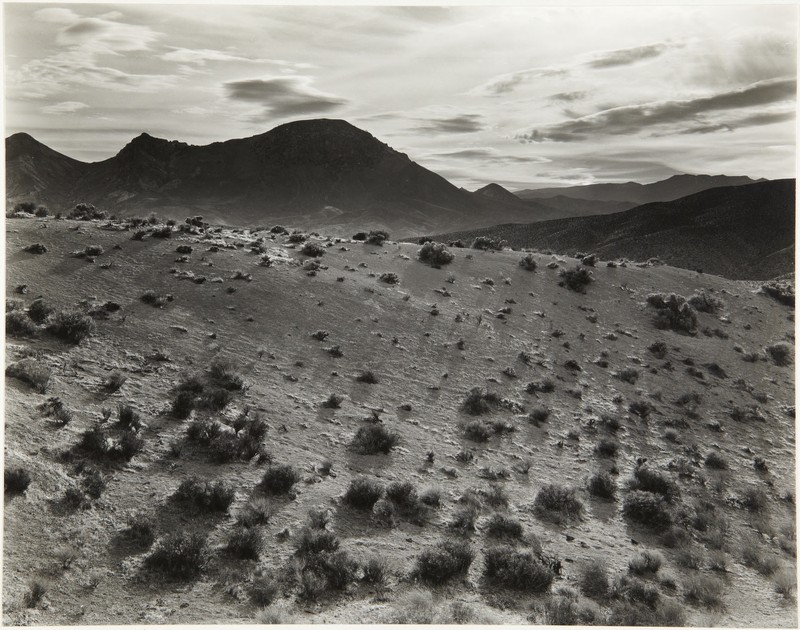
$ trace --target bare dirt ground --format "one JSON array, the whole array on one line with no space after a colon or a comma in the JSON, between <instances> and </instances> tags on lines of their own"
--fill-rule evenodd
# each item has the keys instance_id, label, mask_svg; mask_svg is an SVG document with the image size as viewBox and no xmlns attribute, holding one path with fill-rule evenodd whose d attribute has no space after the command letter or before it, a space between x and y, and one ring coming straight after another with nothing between
<instances>
[{"instance_id":1,"label":"bare dirt ground","mask_svg":"<svg viewBox=\"0 0 800 630\"><path fill-rule=\"evenodd\" d=\"M520 252L453 249L453 262L436 269L417 260L418 245L386 242L382 247L344 239L325 248L317 274L310 277L301 265L307 259L281 235L235 231L131 240L132 231L101 230L99 222L11 219L7 221L7 297L25 308L39 295L58 310L116 301L122 308L97 322L96 333L75 346L40 330L34 338L7 338L7 366L28 357L52 370L46 394L6 376L5 467L27 469L32 481L24 494L5 494L3 608L4 624L253 623L263 605L251 599L252 584L274 575L280 588L268 610L282 621L340 623L380 622L609 623L625 606L655 610L678 604L686 625L796 627L795 484L794 367L776 365L764 351L771 344L794 341L794 311L759 292L757 285L664 266L596 266L585 295L559 286L559 271L579 263L567 257L535 254L536 272L519 267ZM187 439L187 428L200 417L231 425L246 408L268 421L263 446L274 464L289 464L301 474L292 494L268 498L272 516L258 529L262 542L258 560L235 559L224 549L242 509L259 491L267 459L214 463L207 448ZM326 529L335 533L343 550L360 563L377 556L388 562L388 577L381 588L364 582L359 568L345 586L302 597L299 584L295 545L314 508L332 511ZM81 458L65 456L110 407L114 426L118 403L128 403L142 416L143 449L125 463L94 462L107 484L100 497L74 509L64 500L65 492L82 484ZM495 510L520 523L524 535L510 545L560 560L560 571L542 593L503 588L483 575L485 551L498 544L486 530ZM154 520L156 541L172 531L196 531L207 536L208 562L198 577L176 581L143 566L152 548L131 546L121 535L132 513L145 512ZM441 490L441 504L388 526L341 501L351 481L361 475ZM188 376L205 373L218 356L231 360L246 384L222 411L197 410L183 421L170 414L175 387ZM644 527L622 513L630 481L643 465L676 483L680 493L668 505L679 544L668 542L665 527ZM695 336L656 328L646 297L653 292L689 296L704 290L723 301L716 313L699 313ZM438 586L411 578L416 559L441 540L467 539L476 555L467 573ZM170 499L182 481L192 476L231 484L236 495L227 512L195 515ZM584 509L579 517L548 517L533 508L537 493L548 483L571 487ZM349 446L358 429L376 422L373 415L400 440L388 454L360 455ZM582 587L581 574L593 559L604 565L614 588L604 597L590 597ZM484 415L470 416L461 405L474 386L507 398ZM479 505L475 531L458 533L450 526L466 495ZM644 551L656 551L664 561L658 570L632 579L628 563ZM618 487L614 501L591 496L587 479L604 470ZM72 422L59 427L39 407L55 395L73 412ZM484 442L466 438L464 426L477 419L494 429ZM263 267L248 245L260 236L273 264ZM174 298L158 309L139 299L148 289ZM117 392L105 392L102 384L115 370L128 378ZM70 254L89 245L103 246L94 263ZM550 378L554 391L529 393L527 384ZM550 410L547 420L533 423L527 415L539 406ZM333 392L344 397L338 410L320 406ZM31 583L40 582L47 592L30 606ZM179 277L171 269L208 277L203 284ZM193 247L186 262L176 262L179 244ZM43 255L22 251L36 241L48 247ZM630 579L649 593L644 604L630 587ZM378 378L374 385L355 380L366 369ZM629 410L635 402L648 403L646 418ZM659 358L648 348L659 340L667 346ZM397 273L397 285L378 279L386 272ZM328 331L324 342L310 336L318 330ZM506 498L494 506L480 495ZM699 394L692 402L677 403L685 394ZM341 358L325 351L340 345ZM630 382L617 377L629 367Z\"/></svg>"}]
</instances>

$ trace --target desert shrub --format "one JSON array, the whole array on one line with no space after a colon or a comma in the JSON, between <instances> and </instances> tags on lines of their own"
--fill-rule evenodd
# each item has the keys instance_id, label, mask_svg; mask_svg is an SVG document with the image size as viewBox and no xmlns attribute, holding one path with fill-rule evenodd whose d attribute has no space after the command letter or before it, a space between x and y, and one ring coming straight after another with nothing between
<instances>
[{"instance_id":1,"label":"desert shrub","mask_svg":"<svg viewBox=\"0 0 800 630\"><path fill-rule=\"evenodd\" d=\"M37 324L44 324L51 314L53 313L54 309L41 298L36 298L30 305L28 309L28 317Z\"/></svg>"},{"instance_id":2,"label":"desert shrub","mask_svg":"<svg viewBox=\"0 0 800 630\"><path fill-rule=\"evenodd\" d=\"M344 398L340 395L333 393L325 400L320 405L325 408L336 409L340 408L342 401L343 403Z\"/></svg>"},{"instance_id":3,"label":"desert shrub","mask_svg":"<svg viewBox=\"0 0 800 630\"><path fill-rule=\"evenodd\" d=\"M231 391L241 390L244 385L243 379L237 372L235 366L232 361L220 359L212 361L209 370L209 375L212 381L218 386Z\"/></svg>"},{"instance_id":4,"label":"desert shrub","mask_svg":"<svg viewBox=\"0 0 800 630\"><path fill-rule=\"evenodd\" d=\"M193 247L189 245L182 244L177 247L175 251L180 254L191 254L193 251Z\"/></svg>"},{"instance_id":5,"label":"desert shrub","mask_svg":"<svg viewBox=\"0 0 800 630\"><path fill-rule=\"evenodd\" d=\"M419 503L419 498L416 488L413 483L396 481L390 483L386 488L385 494L389 500L402 509L407 510L413 510L417 508Z\"/></svg>"},{"instance_id":6,"label":"desert shrub","mask_svg":"<svg viewBox=\"0 0 800 630\"><path fill-rule=\"evenodd\" d=\"M364 477L359 477L351 481L343 497L343 502L358 509L367 510L372 509L373 505L383 496L384 489L383 485L375 479Z\"/></svg>"},{"instance_id":7,"label":"desert shrub","mask_svg":"<svg viewBox=\"0 0 800 630\"><path fill-rule=\"evenodd\" d=\"M379 278L380 281L388 284L395 285L399 283L399 277L396 273L390 272L385 272L380 275Z\"/></svg>"},{"instance_id":8,"label":"desert shrub","mask_svg":"<svg viewBox=\"0 0 800 630\"><path fill-rule=\"evenodd\" d=\"M33 321L21 311L17 310L13 310L6 313L6 335L16 338L32 337L36 335L37 331L37 327Z\"/></svg>"},{"instance_id":9,"label":"desert shrub","mask_svg":"<svg viewBox=\"0 0 800 630\"><path fill-rule=\"evenodd\" d=\"M595 447L595 452L602 457L612 458L617 455L619 448L619 443L614 440L608 439L601 439Z\"/></svg>"},{"instance_id":10,"label":"desert shrub","mask_svg":"<svg viewBox=\"0 0 800 630\"><path fill-rule=\"evenodd\" d=\"M153 229L151 232L151 235L156 238L171 238L173 231L171 225L165 225Z\"/></svg>"},{"instance_id":11,"label":"desert shrub","mask_svg":"<svg viewBox=\"0 0 800 630\"><path fill-rule=\"evenodd\" d=\"M104 478L98 470L93 468L89 468L84 470L85 475L81 483L81 487L87 496L92 499L99 499L106 487L106 483Z\"/></svg>"},{"instance_id":12,"label":"desert shrub","mask_svg":"<svg viewBox=\"0 0 800 630\"><path fill-rule=\"evenodd\" d=\"M792 363L794 352L793 346L791 344L784 342L779 342L766 347L766 352L777 366L787 366Z\"/></svg>"},{"instance_id":13,"label":"desert shrub","mask_svg":"<svg viewBox=\"0 0 800 630\"><path fill-rule=\"evenodd\" d=\"M389 235L387 231L381 230L376 230L374 231L370 231L364 240L366 241L366 244L379 245L379 246L383 245L384 241L389 240Z\"/></svg>"},{"instance_id":14,"label":"desert shrub","mask_svg":"<svg viewBox=\"0 0 800 630\"><path fill-rule=\"evenodd\" d=\"M355 379L358 382L369 384L377 384L378 380L375 374L370 370L365 370L358 374Z\"/></svg>"},{"instance_id":15,"label":"desert shrub","mask_svg":"<svg viewBox=\"0 0 800 630\"><path fill-rule=\"evenodd\" d=\"M283 464L269 466L263 476L259 486L262 490L268 494L277 495L288 493L292 488L300 479L300 475L292 466Z\"/></svg>"},{"instance_id":16,"label":"desert shrub","mask_svg":"<svg viewBox=\"0 0 800 630\"><path fill-rule=\"evenodd\" d=\"M633 521L660 531L668 529L672 523L672 517L667 504L663 496L646 491L634 490L626 495L623 505L623 515Z\"/></svg>"},{"instance_id":17,"label":"desert shrub","mask_svg":"<svg viewBox=\"0 0 800 630\"><path fill-rule=\"evenodd\" d=\"M264 499L259 497L250 500L241 510L237 515L237 524L247 528L267 524L272 515L272 511L269 503Z\"/></svg>"},{"instance_id":18,"label":"desert shrub","mask_svg":"<svg viewBox=\"0 0 800 630\"><path fill-rule=\"evenodd\" d=\"M551 413L550 409L544 406L536 405L528 415L528 420L536 424L547 421Z\"/></svg>"},{"instance_id":19,"label":"desert shrub","mask_svg":"<svg viewBox=\"0 0 800 630\"><path fill-rule=\"evenodd\" d=\"M712 576L700 575L695 575L687 578L683 585L683 590L685 598L690 601L700 604L708 608L720 610L723 606L722 596L724 591L724 583L720 580Z\"/></svg>"},{"instance_id":20,"label":"desert shrub","mask_svg":"<svg viewBox=\"0 0 800 630\"><path fill-rule=\"evenodd\" d=\"M125 428L132 428L137 429L141 427L141 419L139 415L129 404L123 403L118 405L118 421L120 425Z\"/></svg>"},{"instance_id":21,"label":"desert shrub","mask_svg":"<svg viewBox=\"0 0 800 630\"><path fill-rule=\"evenodd\" d=\"M647 418L653 410L653 406L649 402L642 400L631 401L627 409L632 413L642 418Z\"/></svg>"},{"instance_id":22,"label":"desert shrub","mask_svg":"<svg viewBox=\"0 0 800 630\"><path fill-rule=\"evenodd\" d=\"M648 349L656 358L663 359L666 355L668 349L666 344L661 341L657 341L650 345Z\"/></svg>"},{"instance_id":23,"label":"desert shrub","mask_svg":"<svg viewBox=\"0 0 800 630\"><path fill-rule=\"evenodd\" d=\"M534 500L534 508L538 515L553 515L555 514L572 518L579 518L583 512L583 504L575 495L575 489L569 488L555 484L549 484L542 487L537 494Z\"/></svg>"},{"instance_id":24,"label":"desert shrub","mask_svg":"<svg viewBox=\"0 0 800 630\"><path fill-rule=\"evenodd\" d=\"M688 298L688 303L696 310L700 312L710 313L714 313L718 310L724 307L724 303L718 298L705 291L702 291Z\"/></svg>"},{"instance_id":25,"label":"desert shrub","mask_svg":"<svg viewBox=\"0 0 800 630\"><path fill-rule=\"evenodd\" d=\"M614 374L615 378L621 380L630 384L635 384L638 379L640 375L639 370L632 368L626 368Z\"/></svg>"},{"instance_id":26,"label":"desert shrub","mask_svg":"<svg viewBox=\"0 0 800 630\"><path fill-rule=\"evenodd\" d=\"M480 420L473 420L464 425L464 436L471 441L480 442L486 442L491 437L492 433L490 427Z\"/></svg>"},{"instance_id":27,"label":"desert shrub","mask_svg":"<svg viewBox=\"0 0 800 630\"><path fill-rule=\"evenodd\" d=\"M316 586L308 591L309 599L314 599L314 591L318 590L332 589L339 590L344 588L356 578L358 567L358 563L351 559L345 550L341 550L330 553L323 553L312 555L306 558L302 571L302 578L309 576L320 576L324 581L324 587Z\"/></svg>"},{"instance_id":28,"label":"desert shrub","mask_svg":"<svg viewBox=\"0 0 800 630\"><path fill-rule=\"evenodd\" d=\"M210 482L193 477L182 481L174 495L174 499L178 502L192 507L201 513L226 512L233 501L235 496L235 490L223 481Z\"/></svg>"},{"instance_id":29,"label":"desert shrub","mask_svg":"<svg viewBox=\"0 0 800 630\"><path fill-rule=\"evenodd\" d=\"M526 391L531 394L534 394L538 392L547 393L551 393L555 388L554 382L550 379L542 379L544 380L529 383L526 387Z\"/></svg>"},{"instance_id":30,"label":"desert shrub","mask_svg":"<svg viewBox=\"0 0 800 630\"><path fill-rule=\"evenodd\" d=\"M795 293L794 288L790 283L775 282L773 281L762 285L761 290L763 293L771 297L782 304L793 307L795 303Z\"/></svg>"},{"instance_id":31,"label":"desert shrub","mask_svg":"<svg viewBox=\"0 0 800 630\"><path fill-rule=\"evenodd\" d=\"M300 250L302 255L313 257L319 257L323 256L325 252L323 247L317 243L311 242L306 242Z\"/></svg>"},{"instance_id":32,"label":"desert shrub","mask_svg":"<svg viewBox=\"0 0 800 630\"><path fill-rule=\"evenodd\" d=\"M187 579L198 575L205 566L207 558L206 537L200 534L191 534L184 532L174 532L159 540L154 550L145 560L145 565L148 569L160 572L176 579Z\"/></svg>"},{"instance_id":33,"label":"desert shrub","mask_svg":"<svg viewBox=\"0 0 800 630\"><path fill-rule=\"evenodd\" d=\"M43 254L47 252L48 248L44 245L40 243L33 243L23 248L26 252L34 254Z\"/></svg>"},{"instance_id":34,"label":"desert shrub","mask_svg":"<svg viewBox=\"0 0 800 630\"><path fill-rule=\"evenodd\" d=\"M537 263L532 254L528 254L519 261L519 266L528 271L535 271L537 267Z\"/></svg>"},{"instance_id":35,"label":"desert shrub","mask_svg":"<svg viewBox=\"0 0 800 630\"><path fill-rule=\"evenodd\" d=\"M373 556L363 563L362 568L363 574L362 581L368 584L381 585L385 583L388 577L388 567L385 559L380 556Z\"/></svg>"},{"instance_id":36,"label":"desert shrub","mask_svg":"<svg viewBox=\"0 0 800 630\"><path fill-rule=\"evenodd\" d=\"M629 561L628 567L630 572L636 575L642 575L650 573L656 573L661 567L663 563L663 558L659 553L652 551L644 551Z\"/></svg>"},{"instance_id":37,"label":"desert shrub","mask_svg":"<svg viewBox=\"0 0 800 630\"><path fill-rule=\"evenodd\" d=\"M256 576L253 580L248 589L248 595L252 604L261 607L268 606L274 602L280 591L279 584L273 578L265 576Z\"/></svg>"},{"instance_id":38,"label":"desert shrub","mask_svg":"<svg viewBox=\"0 0 800 630\"><path fill-rule=\"evenodd\" d=\"M492 537L496 537L521 538L523 531L522 525L518 520L499 513L494 513L489 519L485 526L486 534Z\"/></svg>"},{"instance_id":39,"label":"desert shrub","mask_svg":"<svg viewBox=\"0 0 800 630\"><path fill-rule=\"evenodd\" d=\"M429 241L424 243L418 252L418 256L419 260L434 267L437 267L451 263L454 257L452 253L448 251L446 247L443 243L438 243Z\"/></svg>"},{"instance_id":40,"label":"desert shrub","mask_svg":"<svg viewBox=\"0 0 800 630\"><path fill-rule=\"evenodd\" d=\"M107 213L99 210L92 204L88 203L78 203L74 208L69 211L68 218L71 219L84 220L103 219L107 218Z\"/></svg>"},{"instance_id":41,"label":"desert shrub","mask_svg":"<svg viewBox=\"0 0 800 630\"><path fill-rule=\"evenodd\" d=\"M29 586L23 597L23 606L26 608L35 608L40 603L47 593L47 588L44 583L34 579L29 585Z\"/></svg>"},{"instance_id":42,"label":"desert shrub","mask_svg":"<svg viewBox=\"0 0 800 630\"><path fill-rule=\"evenodd\" d=\"M704 461L706 467L707 467L719 470L726 470L728 467L727 461L723 456L716 452L712 451L713 452L709 452Z\"/></svg>"},{"instance_id":43,"label":"desert shrub","mask_svg":"<svg viewBox=\"0 0 800 630\"><path fill-rule=\"evenodd\" d=\"M569 289L576 292L582 293L586 293L586 288L593 280L591 272L585 267L577 266L570 270L566 269L562 269L559 274L562 279L559 283L559 286L564 286Z\"/></svg>"},{"instance_id":44,"label":"desert shrub","mask_svg":"<svg viewBox=\"0 0 800 630\"><path fill-rule=\"evenodd\" d=\"M684 297L674 294L667 296L663 294L652 294L647 296L647 303L656 309L656 316L654 322L657 328L689 333L695 332L697 324L697 314L694 308L688 303Z\"/></svg>"},{"instance_id":45,"label":"desert shrub","mask_svg":"<svg viewBox=\"0 0 800 630\"><path fill-rule=\"evenodd\" d=\"M768 497L764 491L760 488L754 487L749 487L744 490L740 499L742 506L750 512L759 513L764 511L768 506Z\"/></svg>"},{"instance_id":46,"label":"desert shrub","mask_svg":"<svg viewBox=\"0 0 800 630\"><path fill-rule=\"evenodd\" d=\"M362 231L363 232L358 232L352 236L352 240L361 241L365 241L367 237L367 233Z\"/></svg>"},{"instance_id":47,"label":"desert shrub","mask_svg":"<svg viewBox=\"0 0 800 630\"><path fill-rule=\"evenodd\" d=\"M23 201L16 204L13 208L12 214L20 213L31 214L35 213L36 204L32 201Z\"/></svg>"},{"instance_id":48,"label":"desert shrub","mask_svg":"<svg viewBox=\"0 0 800 630\"><path fill-rule=\"evenodd\" d=\"M137 513L128 517L127 526L122 532L122 537L127 540L136 545L143 548L148 548L152 543L155 538L155 524L152 518L143 513Z\"/></svg>"},{"instance_id":49,"label":"desert shrub","mask_svg":"<svg viewBox=\"0 0 800 630\"><path fill-rule=\"evenodd\" d=\"M500 403L500 399L497 394L490 392L486 392L478 387L476 387L470 390L464 400L461 407L464 412L471 415L481 415L489 412Z\"/></svg>"},{"instance_id":50,"label":"desert shrub","mask_svg":"<svg viewBox=\"0 0 800 630\"><path fill-rule=\"evenodd\" d=\"M241 559L245 559L258 560L261 548L262 538L260 531L256 528L249 528L239 525L235 527L228 540L225 547L226 551L235 557Z\"/></svg>"},{"instance_id":51,"label":"desert shrub","mask_svg":"<svg viewBox=\"0 0 800 630\"><path fill-rule=\"evenodd\" d=\"M103 381L102 388L108 393L113 393L119 390L124 385L128 378L119 371L114 371ZM120 422L122 422L122 412L120 409Z\"/></svg>"},{"instance_id":52,"label":"desert shrub","mask_svg":"<svg viewBox=\"0 0 800 630\"><path fill-rule=\"evenodd\" d=\"M297 244L301 243L306 241L308 237L303 233L298 231L294 231L287 237L287 242Z\"/></svg>"},{"instance_id":53,"label":"desert shrub","mask_svg":"<svg viewBox=\"0 0 800 630\"><path fill-rule=\"evenodd\" d=\"M232 395L230 390L222 387L213 387L204 392L197 403L202 407L214 411L222 411L229 404L232 399Z\"/></svg>"},{"instance_id":54,"label":"desert shrub","mask_svg":"<svg viewBox=\"0 0 800 630\"><path fill-rule=\"evenodd\" d=\"M536 593L545 592L550 586L554 577L553 571L530 552L521 552L507 546L485 549L484 556L483 576L487 583L511 589Z\"/></svg>"},{"instance_id":55,"label":"desert shrub","mask_svg":"<svg viewBox=\"0 0 800 630\"><path fill-rule=\"evenodd\" d=\"M375 454L379 453L388 454L397 444L399 440L399 435L388 429L382 424L369 424L359 428L354 437L351 443L351 448L356 451L362 454Z\"/></svg>"},{"instance_id":56,"label":"desert shrub","mask_svg":"<svg viewBox=\"0 0 800 630\"><path fill-rule=\"evenodd\" d=\"M51 376L51 370L45 366L40 364L35 360L31 358L25 358L18 362L10 365L6 368L6 375L21 381L29 385L36 391L42 394L46 392Z\"/></svg>"},{"instance_id":57,"label":"desert shrub","mask_svg":"<svg viewBox=\"0 0 800 630\"><path fill-rule=\"evenodd\" d=\"M54 317L52 322L48 327L49 332L58 338L69 343L78 344L83 340L95 332L96 326L92 318L78 311L69 311L61 310Z\"/></svg>"},{"instance_id":58,"label":"desert shrub","mask_svg":"<svg viewBox=\"0 0 800 630\"><path fill-rule=\"evenodd\" d=\"M609 500L614 499L616 491L616 486L611 476L605 472L598 472L590 477L587 486L590 495Z\"/></svg>"},{"instance_id":59,"label":"desert shrub","mask_svg":"<svg viewBox=\"0 0 800 630\"><path fill-rule=\"evenodd\" d=\"M340 543L336 535L329 531L317 529L304 528L299 536L295 546L297 555L301 557L323 553L332 553L339 549Z\"/></svg>"},{"instance_id":60,"label":"desert shrub","mask_svg":"<svg viewBox=\"0 0 800 630\"><path fill-rule=\"evenodd\" d=\"M418 556L412 573L412 577L431 584L443 584L456 577L465 576L474 558L474 551L466 541L448 541L440 542L424 551Z\"/></svg>"},{"instance_id":61,"label":"desert shrub","mask_svg":"<svg viewBox=\"0 0 800 630\"><path fill-rule=\"evenodd\" d=\"M422 491L419 496L420 503L430 507L438 507L441 502L441 489L434 487L427 488Z\"/></svg>"},{"instance_id":62,"label":"desert shrub","mask_svg":"<svg viewBox=\"0 0 800 630\"><path fill-rule=\"evenodd\" d=\"M31 476L26 470L20 467L14 468L6 468L4 471L4 492L13 495L21 494L25 492L31 483Z\"/></svg>"},{"instance_id":63,"label":"desert shrub","mask_svg":"<svg viewBox=\"0 0 800 630\"><path fill-rule=\"evenodd\" d=\"M484 236L478 236L473 241L471 245L471 249L488 250L501 250L508 245L507 241Z\"/></svg>"},{"instance_id":64,"label":"desert shrub","mask_svg":"<svg viewBox=\"0 0 800 630\"><path fill-rule=\"evenodd\" d=\"M475 505L469 505L459 508L455 511L451 520L448 524L448 527L460 533L465 534L475 531L475 525L479 512L479 507Z\"/></svg>"},{"instance_id":65,"label":"desert shrub","mask_svg":"<svg viewBox=\"0 0 800 630\"><path fill-rule=\"evenodd\" d=\"M657 471L645 466L637 466L634 471L634 477L628 486L633 490L639 490L659 494L667 501L671 501L678 497L680 493L679 489L676 483Z\"/></svg>"},{"instance_id":66,"label":"desert shrub","mask_svg":"<svg viewBox=\"0 0 800 630\"><path fill-rule=\"evenodd\" d=\"M604 564L598 561L592 561L585 565L580 570L578 582L580 589L585 596L595 599L604 599L609 595L610 587L608 572Z\"/></svg>"},{"instance_id":67,"label":"desert shrub","mask_svg":"<svg viewBox=\"0 0 800 630\"><path fill-rule=\"evenodd\" d=\"M195 397L191 392L185 391L179 391L173 400L170 411L172 416L178 419L184 419L188 418L195 406Z\"/></svg>"}]
</instances>

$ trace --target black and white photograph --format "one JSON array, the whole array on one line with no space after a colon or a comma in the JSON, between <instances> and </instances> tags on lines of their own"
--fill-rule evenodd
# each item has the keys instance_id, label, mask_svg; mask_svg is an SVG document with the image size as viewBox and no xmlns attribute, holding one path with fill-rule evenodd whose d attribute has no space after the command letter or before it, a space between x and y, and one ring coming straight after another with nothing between
<instances>
[{"instance_id":1,"label":"black and white photograph","mask_svg":"<svg viewBox=\"0 0 800 630\"><path fill-rule=\"evenodd\" d=\"M6 338L3 429L2 626L97 626L358 624L796 628L795 227L798 4L423 4L354 4L3 2Z\"/></svg>"}]
</instances>

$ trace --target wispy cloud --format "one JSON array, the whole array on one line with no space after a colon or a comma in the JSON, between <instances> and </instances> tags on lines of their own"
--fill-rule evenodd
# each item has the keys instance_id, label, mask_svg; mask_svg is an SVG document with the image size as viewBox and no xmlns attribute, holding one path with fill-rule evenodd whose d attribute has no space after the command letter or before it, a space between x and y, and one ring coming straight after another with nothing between
<instances>
[{"instance_id":1,"label":"wispy cloud","mask_svg":"<svg viewBox=\"0 0 800 630\"><path fill-rule=\"evenodd\" d=\"M649 45L617 50L599 54L592 60L586 63L589 67L597 69L608 68L632 64L643 60L658 57L671 48L679 47L681 44L665 43L658 43Z\"/></svg>"},{"instance_id":2,"label":"wispy cloud","mask_svg":"<svg viewBox=\"0 0 800 630\"><path fill-rule=\"evenodd\" d=\"M464 114L445 118L433 118L425 121L416 127L417 130L432 133L474 133L482 130L486 127L482 121L481 116L473 114Z\"/></svg>"},{"instance_id":3,"label":"wispy cloud","mask_svg":"<svg viewBox=\"0 0 800 630\"><path fill-rule=\"evenodd\" d=\"M42 107L39 109L44 113L51 114L70 113L90 107L88 105L82 102L74 101L66 101Z\"/></svg>"},{"instance_id":4,"label":"wispy cloud","mask_svg":"<svg viewBox=\"0 0 800 630\"><path fill-rule=\"evenodd\" d=\"M589 136L602 135L625 135L653 129L663 125L675 125L688 122L712 124L718 121L704 121L702 117L716 112L768 105L774 103L792 101L796 98L796 79L786 79L759 82L745 88L693 99L664 101L617 107L571 120L546 126L516 136L522 142L568 142L584 140Z\"/></svg>"},{"instance_id":5,"label":"wispy cloud","mask_svg":"<svg viewBox=\"0 0 800 630\"><path fill-rule=\"evenodd\" d=\"M532 68L504 74L496 76L487 82L476 87L468 92L469 95L486 96L498 96L510 93L518 86L523 83L537 78L565 76L569 73L569 69L565 67L558 67L546 68Z\"/></svg>"},{"instance_id":6,"label":"wispy cloud","mask_svg":"<svg viewBox=\"0 0 800 630\"><path fill-rule=\"evenodd\" d=\"M310 77L296 75L232 81L224 83L224 88L229 99L245 103L257 104L262 108L256 118L262 119L328 112L347 104L348 100L319 91L312 86L313 81Z\"/></svg>"},{"instance_id":7,"label":"wispy cloud","mask_svg":"<svg viewBox=\"0 0 800 630\"><path fill-rule=\"evenodd\" d=\"M562 92L551 95L549 98L551 101L562 102L571 102L584 99L588 93L585 91L572 91L570 92Z\"/></svg>"},{"instance_id":8,"label":"wispy cloud","mask_svg":"<svg viewBox=\"0 0 800 630\"><path fill-rule=\"evenodd\" d=\"M145 26L131 24L120 21L123 16L119 12L107 13L100 17L82 17L70 9L46 8L35 12L33 17L42 22L62 25L56 35L55 41L59 48L55 53L31 61L9 75L9 83L29 97L42 98L60 93L74 86L98 88L109 88L122 91L151 91L172 83L172 77L153 74L140 74L103 65L102 57L113 57L148 50L151 43L158 38L159 34Z\"/></svg>"}]
</instances>

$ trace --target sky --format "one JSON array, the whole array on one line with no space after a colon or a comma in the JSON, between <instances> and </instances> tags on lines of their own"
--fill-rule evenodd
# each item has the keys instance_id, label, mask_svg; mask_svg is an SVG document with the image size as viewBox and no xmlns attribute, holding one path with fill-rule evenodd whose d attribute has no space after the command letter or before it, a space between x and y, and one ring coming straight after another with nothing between
<instances>
[{"instance_id":1,"label":"sky","mask_svg":"<svg viewBox=\"0 0 800 630\"><path fill-rule=\"evenodd\" d=\"M511 189L627 181L652 182L683 172L775 178L795 176L797 8L791 5L575 7L507 6L313 6L5 3L4 8L5 96L6 135L24 131L57 151L86 162L108 159L139 133L200 145L263 133L282 123L309 118L343 118L457 185L473 190L492 181Z\"/></svg>"}]
</instances>

